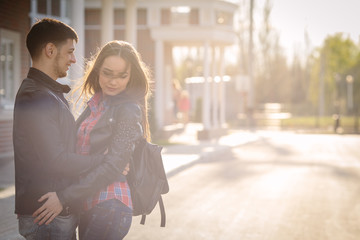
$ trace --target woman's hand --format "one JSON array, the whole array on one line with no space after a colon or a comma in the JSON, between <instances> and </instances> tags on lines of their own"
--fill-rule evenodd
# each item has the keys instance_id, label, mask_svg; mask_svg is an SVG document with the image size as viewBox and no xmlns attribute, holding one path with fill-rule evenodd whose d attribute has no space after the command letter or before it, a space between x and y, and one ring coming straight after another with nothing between
<instances>
[{"instance_id":1,"label":"woman's hand","mask_svg":"<svg viewBox=\"0 0 360 240\"><path fill-rule=\"evenodd\" d=\"M54 218L60 214L63 209L63 207L58 198L56 192L49 192L41 197L38 201L39 202L46 200L46 202L38 209L34 212L32 216L37 218L35 218L34 222L37 223L37 221L39 225L45 224L47 225L51 223Z\"/></svg>"},{"instance_id":2,"label":"woman's hand","mask_svg":"<svg viewBox=\"0 0 360 240\"><path fill-rule=\"evenodd\" d=\"M129 168L129 163L128 163L123 171L123 175L125 175L125 177L128 173L130 169ZM105 156L108 152L108 148L107 148L104 153Z\"/></svg>"},{"instance_id":3,"label":"woman's hand","mask_svg":"<svg viewBox=\"0 0 360 240\"><path fill-rule=\"evenodd\" d=\"M129 167L129 163L128 163L123 171L123 175L125 175L125 177L128 173L130 169Z\"/></svg>"}]
</instances>

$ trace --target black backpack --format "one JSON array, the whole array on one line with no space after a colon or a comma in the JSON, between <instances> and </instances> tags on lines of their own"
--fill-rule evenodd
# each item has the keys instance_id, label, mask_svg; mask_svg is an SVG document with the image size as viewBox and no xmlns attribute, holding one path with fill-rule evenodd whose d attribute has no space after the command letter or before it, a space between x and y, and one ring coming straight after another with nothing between
<instances>
[{"instance_id":1,"label":"black backpack","mask_svg":"<svg viewBox=\"0 0 360 240\"><path fill-rule=\"evenodd\" d=\"M161 214L161 227L165 227L166 217L163 201L161 195L169 192L169 187L163 164L161 152L162 147L155 144L150 143L144 139L143 139L136 144L136 145L132 161L130 161L130 169L127 178L130 189L133 206L133 216L143 215L142 216L140 224L145 224L146 215L150 214L159 201L159 205Z\"/></svg>"}]
</instances>

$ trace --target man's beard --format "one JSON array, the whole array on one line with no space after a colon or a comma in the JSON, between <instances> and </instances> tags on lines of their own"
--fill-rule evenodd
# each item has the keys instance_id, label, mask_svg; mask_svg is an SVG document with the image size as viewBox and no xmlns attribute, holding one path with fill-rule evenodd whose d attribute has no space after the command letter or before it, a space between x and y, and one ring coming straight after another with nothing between
<instances>
[{"instance_id":1,"label":"man's beard","mask_svg":"<svg viewBox=\"0 0 360 240\"><path fill-rule=\"evenodd\" d=\"M67 71L63 71L60 67L59 65L59 61L60 57L59 54L58 54L55 59L54 73L55 72L57 74L58 78L62 78L67 76Z\"/></svg>"}]
</instances>

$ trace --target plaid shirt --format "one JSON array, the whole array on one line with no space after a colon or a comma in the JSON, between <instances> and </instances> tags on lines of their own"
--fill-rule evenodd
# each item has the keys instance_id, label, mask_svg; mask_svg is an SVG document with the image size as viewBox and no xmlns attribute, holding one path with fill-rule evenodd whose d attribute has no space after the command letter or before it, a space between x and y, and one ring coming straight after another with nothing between
<instances>
[{"instance_id":1,"label":"plaid shirt","mask_svg":"<svg viewBox=\"0 0 360 240\"><path fill-rule=\"evenodd\" d=\"M88 155L90 151L90 133L93 128L101 117L107 108L106 104L102 100L101 102L102 95L101 93L97 93L89 100L88 105L91 111L91 113L81 124L78 130L77 137L77 153L84 155ZM127 206L132 209L132 204L129 185L128 187L127 182L115 182L107 187L91 197L89 197L85 203L85 211L93 207L99 203L111 199L117 199L124 203Z\"/></svg>"}]
</instances>

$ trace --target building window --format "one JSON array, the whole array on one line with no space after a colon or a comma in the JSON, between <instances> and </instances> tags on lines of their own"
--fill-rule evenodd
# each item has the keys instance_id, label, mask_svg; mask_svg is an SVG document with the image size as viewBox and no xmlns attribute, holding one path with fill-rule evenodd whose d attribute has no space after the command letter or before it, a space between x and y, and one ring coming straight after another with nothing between
<instances>
[{"instance_id":1,"label":"building window","mask_svg":"<svg viewBox=\"0 0 360 240\"><path fill-rule=\"evenodd\" d=\"M125 25L125 9L115 9L114 12L114 24L117 25ZM101 17L101 12L99 18L100 19Z\"/></svg>"},{"instance_id":2,"label":"building window","mask_svg":"<svg viewBox=\"0 0 360 240\"><path fill-rule=\"evenodd\" d=\"M190 14L190 24L193 25L198 25L199 23L199 10L197 9L191 9Z\"/></svg>"},{"instance_id":3,"label":"building window","mask_svg":"<svg viewBox=\"0 0 360 240\"><path fill-rule=\"evenodd\" d=\"M38 0L37 3L37 11L38 13L46 15L47 13L47 0Z\"/></svg>"},{"instance_id":4,"label":"building window","mask_svg":"<svg viewBox=\"0 0 360 240\"><path fill-rule=\"evenodd\" d=\"M142 26L146 26L147 24L147 13L146 9L138 9L137 12L137 24Z\"/></svg>"},{"instance_id":5,"label":"building window","mask_svg":"<svg viewBox=\"0 0 360 240\"><path fill-rule=\"evenodd\" d=\"M20 33L3 29L0 29L0 68L1 72L0 77L0 107L2 108L9 109L13 108L14 101L15 95L15 91L18 87L18 83L20 82L20 53Z\"/></svg>"},{"instance_id":6,"label":"building window","mask_svg":"<svg viewBox=\"0 0 360 240\"><path fill-rule=\"evenodd\" d=\"M31 0L31 10L30 15L32 23L33 24L38 20L36 19L41 19L45 17L55 18L59 20L68 24L70 24L70 20L69 18L70 14L73 9L71 7L71 0Z\"/></svg>"},{"instance_id":7,"label":"building window","mask_svg":"<svg viewBox=\"0 0 360 240\"><path fill-rule=\"evenodd\" d=\"M60 16L60 0L52 0L51 9L51 15L58 16Z\"/></svg>"},{"instance_id":8,"label":"building window","mask_svg":"<svg viewBox=\"0 0 360 240\"><path fill-rule=\"evenodd\" d=\"M170 9L161 9L161 24L164 25L168 25L172 22L170 22L170 18L171 14Z\"/></svg>"},{"instance_id":9,"label":"building window","mask_svg":"<svg viewBox=\"0 0 360 240\"><path fill-rule=\"evenodd\" d=\"M39 14L50 15L59 17L60 15L60 0L37 0L37 11Z\"/></svg>"}]
</instances>

